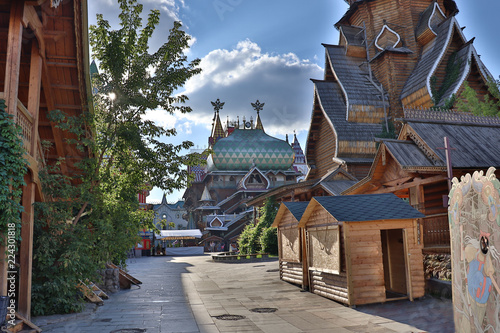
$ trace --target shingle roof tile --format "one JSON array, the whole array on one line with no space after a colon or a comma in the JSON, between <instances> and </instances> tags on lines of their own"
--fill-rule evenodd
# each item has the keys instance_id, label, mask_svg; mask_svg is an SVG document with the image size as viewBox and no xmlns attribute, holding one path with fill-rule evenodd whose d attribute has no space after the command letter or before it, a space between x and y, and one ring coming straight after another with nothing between
<instances>
[{"instance_id":1,"label":"shingle roof tile","mask_svg":"<svg viewBox=\"0 0 500 333\"><path fill-rule=\"evenodd\" d=\"M342 222L359 222L364 221L387 220L408 219L421 218L425 216L407 203L390 192L386 194L373 194L359 195L337 196L314 197L314 199L336 219Z\"/></svg>"}]
</instances>

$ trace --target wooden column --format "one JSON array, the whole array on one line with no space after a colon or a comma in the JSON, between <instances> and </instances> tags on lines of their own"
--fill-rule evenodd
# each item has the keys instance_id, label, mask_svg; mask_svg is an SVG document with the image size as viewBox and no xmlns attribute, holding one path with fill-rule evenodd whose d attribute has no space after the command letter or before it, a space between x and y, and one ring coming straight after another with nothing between
<instances>
[{"instance_id":1,"label":"wooden column","mask_svg":"<svg viewBox=\"0 0 500 333\"><path fill-rule=\"evenodd\" d=\"M7 48L6 68L4 86L4 96L7 107L7 112L15 117L16 113L18 93L19 77L21 57L22 35L23 28L22 23L24 8L24 0L14 1L11 4Z\"/></svg>"},{"instance_id":2,"label":"wooden column","mask_svg":"<svg viewBox=\"0 0 500 333\"><path fill-rule=\"evenodd\" d=\"M24 1L20 0L21 1L13 1L11 5L9 27L8 35L6 69L4 85L4 96L7 106L6 111L10 114L16 115L19 77L22 34L22 19L23 15ZM7 276L6 247L0 245L0 295L7 296ZM6 237L4 237L4 241L6 241Z\"/></svg>"},{"instance_id":3,"label":"wooden column","mask_svg":"<svg viewBox=\"0 0 500 333\"><path fill-rule=\"evenodd\" d=\"M36 185L28 174L25 178L26 185L23 189L22 204L24 208L22 215L22 223L21 234L22 240L19 255L21 266L19 273L19 283L18 312L27 319L30 320L31 299L32 271L33 234L34 220L34 209L33 204L35 200L35 191ZM33 138L30 149L30 153L36 161L37 151L38 125L42 70L42 60L37 42L33 39L31 53L30 76L28 102L28 110L34 119L32 128ZM37 166L30 166L33 172L38 172Z\"/></svg>"},{"instance_id":4,"label":"wooden column","mask_svg":"<svg viewBox=\"0 0 500 333\"><path fill-rule=\"evenodd\" d=\"M36 185L32 180L31 176L29 174L24 176L26 185L23 187L22 204L24 208L21 219L22 219L22 223L21 234L22 240L19 253L19 260L20 264L19 277L18 304L18 312L27 319L30 320L31 299L32 271L33 232L34 220L34 208L33 204L35 199L35 191Z\"/></svg>"}]
</instances>

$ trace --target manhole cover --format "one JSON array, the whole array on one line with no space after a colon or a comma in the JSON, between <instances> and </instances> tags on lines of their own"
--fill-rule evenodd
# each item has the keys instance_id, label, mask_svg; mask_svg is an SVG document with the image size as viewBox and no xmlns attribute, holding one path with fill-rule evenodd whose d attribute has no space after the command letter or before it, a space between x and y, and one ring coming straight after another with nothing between
<instances>
[{"instance_id":1,"label":"manhole cover","mask_svg":"<svg viewBox=\"0 0 500 333\"><path fill-rule=\"evenodd\" d=\"M213 316L217 319L222 320L241 320L247 318L244 316L240 315L224 314L225 315Z\"/></svg>"},{"instance_id":2,"label":"manhole cover","mask_svg":"<svg viewBox=\"0 0 500 333\"><path fill-rule=\"evenodd\" d=\"M111 331L110 333L142 333L146 332L146 329L132 328L130 329L120 329Z\"/></svg>"},{"instance_id":3,"label":"manhole cover","mask_svg":"<svg viewBox=\"0 0 500 333\"><path fill-rule=\"evenodd\" d=\"M261 313L272 313L277 311L279 309L275 308L254 308L249 310L252 312Z\"/></svg>"}]
</instances>

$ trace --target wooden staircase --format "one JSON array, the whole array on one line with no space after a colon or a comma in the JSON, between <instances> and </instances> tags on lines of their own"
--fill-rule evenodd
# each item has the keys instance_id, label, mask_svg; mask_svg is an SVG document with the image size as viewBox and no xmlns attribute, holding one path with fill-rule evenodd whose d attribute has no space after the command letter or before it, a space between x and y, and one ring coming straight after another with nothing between
<instances>
[{"instance_id":1,"label":"wooden staircase","mask_svg":"<svg viewBox=\"0 0 500 333\"><path fill-rule=\"evenodd\" d=\"M108 268L119 269L119 278L120 288L125 289L130 289L132 285L136 285L140 288L141 281L135 278L117 266L111 263L108 263L107 266Z\"/></svg>"}]
</instances>

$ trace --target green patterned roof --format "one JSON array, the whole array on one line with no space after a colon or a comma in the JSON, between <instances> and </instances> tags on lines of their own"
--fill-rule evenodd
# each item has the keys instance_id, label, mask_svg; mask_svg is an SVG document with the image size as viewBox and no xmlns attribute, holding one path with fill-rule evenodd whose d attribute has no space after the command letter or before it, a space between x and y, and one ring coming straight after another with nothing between
<instances>
[{"instance_id":1,"label":"green patterned roof","mask_svg":"<svg viewBox=\"0 0 500 333\"><path fill-rule=\"evenodd\" d=\"M248 170L254 165L262 170L286 170L290 168L294 160L294 152L290 145L284 141L270 136L266 134L260 129L254 129L248 130L236 129L231 135L218 141L213 148L213 161L218 170Z\"/></svg>"}]
</instances>

